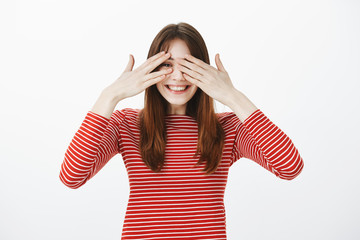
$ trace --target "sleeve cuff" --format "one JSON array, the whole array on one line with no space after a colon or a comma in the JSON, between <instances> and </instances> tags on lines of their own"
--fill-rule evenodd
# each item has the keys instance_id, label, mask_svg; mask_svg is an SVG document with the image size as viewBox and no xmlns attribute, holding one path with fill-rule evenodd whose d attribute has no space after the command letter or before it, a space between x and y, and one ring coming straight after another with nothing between
<instances>
[{"instance_id":1,"label":"sleeve cuff","mask_svg":"<svg viewBox=\"0 0 360 240\"><path fill-rule=\"evenodd\" d=\"M245 119L243 123L244 125L248 125L248 123L252 121L256 118L259 117L259 116L265 114L259 109L256 110L249 116Z\"/></svg>"}]
</instances>

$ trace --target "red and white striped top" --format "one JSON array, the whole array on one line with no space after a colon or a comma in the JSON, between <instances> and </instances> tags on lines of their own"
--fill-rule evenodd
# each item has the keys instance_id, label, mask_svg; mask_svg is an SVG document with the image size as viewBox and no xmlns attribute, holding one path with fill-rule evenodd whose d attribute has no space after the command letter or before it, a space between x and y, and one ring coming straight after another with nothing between
<instances>
[{"instance_id":1,"label":"red and white striped top","mask_svg":"<svg viewBox=\"0 0 360 240\"><path fill-rule=\"evenodd\" d=\"M299 175L304 165L302 158L290 138L258 109L243 122L232 112L216 113L225 131L225 146L222 159L217 169L212 175L206 176L202 170L205 166L205 162L194 168L197 160L192 158L197 146L197 123L192 117L185 115L166 115L165 119L167 130L167 143L165 155L165 164L160 173L154 173L143 163L139 150L139 109L125 108L121 110L116 110L109 119L89 111L67 149L59 176L61 181L70 188L76 189L83 185L99 172L110 159L117 154L121 154L128 173L130 193L122 231L122 239L163 239L226 239L226 220L224 202L224 195L229 169L232 164L242 157L251 159L281 179L290 180Z\"/></svg>"}]
</instances>

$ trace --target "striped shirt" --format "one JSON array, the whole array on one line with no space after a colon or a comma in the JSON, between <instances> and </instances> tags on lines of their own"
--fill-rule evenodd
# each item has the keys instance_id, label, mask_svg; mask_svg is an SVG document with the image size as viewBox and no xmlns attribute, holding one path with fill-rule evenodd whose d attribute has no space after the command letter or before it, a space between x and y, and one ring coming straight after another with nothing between
<instances>
[{"instance_id":1,"label":"striped shirt","mask_svg":"<svg viewBox=\"0 0 360 240\"><path fill-rule=\"evenodd\" d=\"M226 219L224 201L224 195L229 169L237 160L243 157L254 161L281 179L291 180L300 174L304 165L302 158L289 137L278 127L259 109L254 112L243 122L232 112L215 113L219 120L225 132L225 144L222 158L217 169L213 174L206 176L203 171L206 163L195 166L198 160L192 157L196 151L198 131L196 120L186 115L171 114L165 116L165 120L167 132L167 145L165 151L165 164L160 173L154 173L143 163L139 149L140 132L139 127L139 109L125 108L113 113L109 119L93 112L89 111L69 145L62 163L59 177L63 184L70 188L76 189L83 185L99 172L112 157L120 153L126 168L129 181L130 191L122 232L122 239L150 239L154 240L177 239L226 239Z\"/></svg>"}]
</instances>

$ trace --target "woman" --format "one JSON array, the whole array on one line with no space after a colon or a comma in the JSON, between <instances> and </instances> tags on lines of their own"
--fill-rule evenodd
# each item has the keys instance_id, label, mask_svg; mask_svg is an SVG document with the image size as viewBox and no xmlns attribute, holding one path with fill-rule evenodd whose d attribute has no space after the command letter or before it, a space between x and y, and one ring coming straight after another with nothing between
<instances>
[{"instance_id":1,"label":"woman","mask_svg":"<svg viewBox=\"0 0 360 240\"><path fill-rule=\"evenodd\" d=\"M178 24L169 24L160 31L152 42L147 60L133 71L134 59L131 54L129 62L121 76L104 90L74 136L66 152L59 177L66 186L75 189L83 185L90 179L116 154L121 154L127 170L130 186L130 194L121 239L226 239L226 219L223 199L229 169L232 164L242 157L251 159L281 179L290 180L299 175L304 165L303 161L289 137L274 124L241 92L235 89L220 59L219 54L215 56L216 68L209 65L209 57L205 43L198 31L189 24L182 22ZM145 90L145 105L143 109L126 108L113 111L119 101L137 94ZM231 108L233 112L214 113L213 98Z\"/></svg>"}]
</instances>

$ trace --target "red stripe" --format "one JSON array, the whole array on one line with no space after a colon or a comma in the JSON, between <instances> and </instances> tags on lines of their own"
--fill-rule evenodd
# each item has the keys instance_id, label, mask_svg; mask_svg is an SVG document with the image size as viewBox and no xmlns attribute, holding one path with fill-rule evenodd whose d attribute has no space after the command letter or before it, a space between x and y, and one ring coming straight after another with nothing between
<instances>
[{"instance_id":1,"label":"red stripe","mask_svg":"<svg viewBox=\"0 0 360 240\"><path fill-rule=\"evenodd\" d=\"M225 146L222 159L216 172L206 177L202 171L206 163L195 167L197 160L192 158L196 150L197 138L197 123L192 117L181 115L167 115L165 119L167 130L167 144L165 152L165 165L160 173L155 173L148 169L142 160L138 149L140 133L138 126L138 117L139 109L124 108L120 111L116 110L109 119L89 111L69 145L62 163L59 178L67 187L76 189L83 185L101 170L112 157L119 153L121 154L129 177L130 191L126 213L122 231L122 239L226 239L226 220L224 202L224 194L227 181L228 171L231 165L243 157L251 159L281 179L291 180L300 174L304 166L303 161L294 145L285 133L268 119L260 109L255 110L243 123L233 112L225 112L217 114L225 132Z\"/></svg>"}]
</instances>

